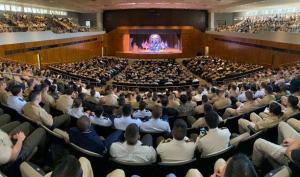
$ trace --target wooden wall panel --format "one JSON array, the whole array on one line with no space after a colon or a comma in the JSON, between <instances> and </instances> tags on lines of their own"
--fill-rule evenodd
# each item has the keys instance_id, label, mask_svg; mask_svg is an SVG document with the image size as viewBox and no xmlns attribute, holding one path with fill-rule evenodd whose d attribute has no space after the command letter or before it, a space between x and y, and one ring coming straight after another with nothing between
<instances>
[{"instance_id":1,"label":"wooden wall panel","mask_svg":"<svg viewBox=\"0 0 300 177\"><path fill-rule=\"evenodd\" d=\"M35 65L37 65L38 61L37 59L39 54L42 65L46 65L50 64L72 62L82 60L89 59L96 56L100 56L102 54L101 50L103 43L104 35L98 35L94 36L79 37L66 39L53 40L27 43L18 44L4 45L0 46L0 58L2 58L13 61Z\"/></svg>"}]
</instances>

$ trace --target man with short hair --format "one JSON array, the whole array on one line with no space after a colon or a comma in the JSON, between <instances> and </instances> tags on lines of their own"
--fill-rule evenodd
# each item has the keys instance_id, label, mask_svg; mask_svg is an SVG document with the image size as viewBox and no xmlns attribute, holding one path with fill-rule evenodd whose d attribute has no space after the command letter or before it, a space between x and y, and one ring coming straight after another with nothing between
<instances>
[{"instance_id":1,"label":"man with short hair","mask_svg":"<svg viewBox=\"0 0 300 177\"><path fill-rule=\"evenodd\" d=\"M144 101L140 101L139 106L139 110L138 110L134 112L133 113L133 117L136 118L144 119L145 118L149 118L153 115L152 114L149 110L146 109L146 103Z\"/></svg>"},{"instance_id":2,"label":"man with short hair","mask_svg":"<svg viewBox=\"0 0 300 177\"><path fill-rule=\"evenodd\" d=\"M100 99L100 100L104 105L111 106L116 106L117 108L118 104L118 97L114 94L112 89L110 89L106 92L108 92L108 94Z\"/></svg>"},{"instance_id":3,"label":"man with short hair","mask_svg":"<svg viewBox=\"0 0 300 177\"><path fill-rule=\"evenodd\" d=\"M87 97L85 101L86 101L90 102L94 104L98 104L99 102L99 98L96 97L96 93L95 89L91 89L89 97L88 95Z\"/></svg>"},{"instance_id":4,"label":"man with short hair","mask_svg":"<svg viewBox=\"0 0 300 177\"><path fill-rule=\"evenodd\" d=\"M212 111L205 115L205 122L209 129L206 135L202 137L198 137L197 140L197 144L199 152L202 152L200 156L204 156L221 151L227 148L228 148L231 134L227 128L223 129L219 129L218 127L219 121L219 116L216 112Z\"/></svg>"},{"instance_id":5,"label":"man with short hair","mask_svg":"<svg viewBox=\"0 0 300 177\"><path fill-rule=\"evenodd\" d=\"M187 104L188 102L188 96L186 95L181 95L180 98L181 103L179 107L177 107L178 114L180 114L177 116L190 116L194 115L194 109L195 107L189 104Z\"/></svg>"},{"instance_id":6,"label":"man with short hair","mask_svg":"<svg viewBox=\"0 0 300 177\"><path fill-rule=\"evenodd\" d=\"M94 129L89 118L86 116L81 116L77 121L77 126L72 128L69 130L69 134L70 142L71 142L85 149L102 155L106 154L110 147L112 143L120 140L123 132L118 130L114 132L104 140L100 138Z\"/></svg>"},{"instance_id":7,"label":"man with short hair","mask_svg":"<svg viewBox=\"0 0 300 177\"><path fill-rule=\"evenodd\" d=\"M168 108L169 102L169 100L167 96L163 96L162 100L161 98L162 110L162 114L163 116L174 117L178 115L178 111L176 109L169 107Z\"/></svg>"},{"instance_id":8,"label":"man with short hair","mask_svg":"<svg viewBox=\"0 0 300 177\"><path fill-rule=\"evenodd\" d=\"M153 107L152 114L152 118L147 121L142 123L141 127L140 127L142 131L147 132L171 132L169 123L161 119L162 115L162 108L160 106L156 105Z\"/></svg>"},{"instance_id":9,"label":"man with short hair","mask_svg":"<svg viewBox=\"0 0 300 177\"><path fill-rule=\"evenodd\" d=\"M121 143L122 142L116 142L112 144L110 150L110 154L115 160L119 161L135 163L155 162L156 160L156 153L155 149L151 146L152 142L143 142L143 141L147 141L145 136L149 136L150 135L145 135L143 139L141 143L141 141L139 141L140 136L139 133L139 129L137 125L133 123L133 124L128 125L125 131L125 142ZM152 140L152 137L148 139Z\"/></svg>"},{"instance_id":10,"label":"man with short hair","mask_svg":"<svg viewBox=\"0 0 300 177\"><path fill-rule=\"evenodd\" d=\"M132 111L132 109L131 105L127 104L125 104L122 108L122 117L120 118L115 118L114 121L114 125L116 129L122 130L124 131L129 124L134 123L135 123L139 128L142 123L143 122L139 119L133 119L131 115Z\"/></svg>"},{"instance_id":11,"label":"man with short hair","mask_svg":"<svg viewBox=\"0 0 300 177\"><path fill-rule=\"evenodd\" d=\"M94 109L94 111L95 115L91 116L90 117L92 123L100 126L109 127L112 125L112 121L108 118L104 116L103 117L104 110L102 106L100 105L96 105Z\"/></svg>"},{"instance_id":12,"label":"man with short hair","mask_svg":"<svg viewBox=\"0 0 300 177\"><path fill-rule=\"evenodd\" d=\"M41 92L39 91L32 91L29 96L29 102L24 106L22 110L24 114L25 115L34 122L41 123L49 127L57 128L58 127L62 127L67 128L68 125L70 121L70 116L68 115L63 115L56 117L52 117L52 115L48 114L45 109L44 109L40 106L41 98Z\"/></svg>"},{"instance_id":13,"label":"man with short hair","mask_svg":"<svg viewBox=\"0 0 300 177\"><path fill-rule=\"evenodd\" d=\"M219 89L217 92L217 100L214 102L213 107L216 109L214 110L218 110L226 108L230 106L231 105L231 101L230 99L225 97L225 90L223 90Z\"/></svg>"},{"instance_id":14,"label":"man with short hair","mask_svg":"<svg viewBox=\"0 0 300 177\"><path fill-rule=\"evenodd\" d=\"M23 91L21 86L20 85L16 85L12 87L11 91L12 95L8 97L7 101L7 105L11 108L16 110L17 112L21 112L21 111L23 107L26 103L26 102L23 98Z\"/></svg>"},{"instance_id":15,"label":"man with short hair","mask_svg":"<svg viewBox=\"0 0 300 177\"><path fill-rule=\"evenodd\" d=\"M64 113L67 113L68 111L72 106L74 101L72 97L74 92L73 88L70 85L69 88L66 89L65 94L59 96L59 97L56 101L56 108Z\"/></svg>"},{"instance_id":16,"label":"man with short hair","mask_svg":"<svg viewBox=\"0 0 300 177\"><path fill-rule=\"evenodd\" d=\"M268 85L267 87L266 85L265 92L265 96L262 98L257 98L256 101L255 100L257 106L260 107L269 105L272 101L275 101L275 95L273 94L273 90L272 86Z\"/></svg>"},{"instance_id":17,"label":"man with short hair","mask_svg":"<svg viewBox=\"0 0 300 177\"><path fill-rule=\"evenodd\" d=\"M191 160L194 156L194 154L196 147L196 143L192 141L186 137L187 131L187 126L186 122L182 119L176 119L174 123L172 132L173 138L174 139L169 139L161 141L159 144L156 150L162 161L163 162L178 162Z\"/></svg>"}]
</instances>

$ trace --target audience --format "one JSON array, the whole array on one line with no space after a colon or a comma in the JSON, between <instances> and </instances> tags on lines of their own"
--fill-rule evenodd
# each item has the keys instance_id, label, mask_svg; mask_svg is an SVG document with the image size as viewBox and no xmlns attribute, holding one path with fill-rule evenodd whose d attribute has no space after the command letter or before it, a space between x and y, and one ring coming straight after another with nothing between
<instances>
[{"instance_id":1,"label":"audience","mask_svg":"<svg viewBox=\"0 0 300 177\"><path fill-rule=\"evenodd\" d=\"M122 108L122 117L119 118L115 118L114 121L114 127L117 129L122 130L124 131L129 124L133 123L137 125L139 127L141 126L142 122L140 119L136 119L132 118L131 113L132 115L132 109L131 105L127 104L125 104Z\"/></svg>"}]
</instances>

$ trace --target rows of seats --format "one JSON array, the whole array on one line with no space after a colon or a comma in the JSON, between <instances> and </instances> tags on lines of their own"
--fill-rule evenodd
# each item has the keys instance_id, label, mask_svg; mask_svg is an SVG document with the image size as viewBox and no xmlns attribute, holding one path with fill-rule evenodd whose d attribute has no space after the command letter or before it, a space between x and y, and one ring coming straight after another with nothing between
<instances>
[{"instance_id":1,"label":"rows of seats","mask_svg":"<svg viewBox=\"0 0 300 177\"><path fill-rule=\"evenodd\" d=\"M234 25L226 25L218 27L216 30L219 31L241 32L248 33L256 33L266 31L274 32L279 31L288 32L299 33L300 31L300 15L299 13L296 13L292 14L278 14L262 16L256 16L248 17L238 23Z\"/></svg>"}]
</instances>

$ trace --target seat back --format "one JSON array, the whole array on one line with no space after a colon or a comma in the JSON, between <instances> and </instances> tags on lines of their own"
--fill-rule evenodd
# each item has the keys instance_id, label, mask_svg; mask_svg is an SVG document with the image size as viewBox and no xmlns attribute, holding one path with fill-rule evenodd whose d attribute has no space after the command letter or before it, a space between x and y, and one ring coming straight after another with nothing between
<instances>
[{"instance_id":1,"label":"seat back","mask_svg":"<svg viewBox=\"0 0 300 177\"><path fill-rule=\"evenodd\" d=\"M55 117L65 114L63 112L51 106L50 107L50 112L53 117Z\"/></svg>"},{"instance_id":2,"label":"seat back","mask_svg":"<svg viewBox=\"0 0 300 177\"><path fill-rule=\"evenodd\" d=\"M277 125L275 126L274 126L270 128L263 130L262 138L271 142L277 144L278 138L277 140L278 136L278 125Z\"/></svg>"},{"instance_id":3,"label":"seat back","mask_svg":"<svg viewBox=\"0 0 300 177\"><path fill-rule=\"evenodd\" d=\"M222 158L225 160L226 160L232 156L235 152L235 147L233 146L229 146L228 148L219 152L202 157L200 157L197 161L197 166L199 170L200 170L203 175L204 176L208 176L212 174L213 174L214 169L214 165L216 161L220 158Z\"/></svg>"},{"instance_id":4,"label":"seat back","mask_svg":"<svg viewBox=\"0 0 300 177\"><path fill-rule=\"evenodd\" d=\"M32 120L27 116L23 114L19 113L18 112L20 119L20 120L24 122L25 121L32 123L31 124L34 128L38 128L41 123L38 123Z\"/></svg>"},{"instance_id":5,"label":"seat back","mask_svg":"<svg viewBox=\"0 0 300 177\"><path fill-rule=\"evenodd\" d=\"M291 170L286 166L282 166L282 167L272 170L272 171L265 175L265 177L287 177L291 176Z\"/></svg>"},{"instance_id":6,"label":"seat back","mask_svg":"<svg viewBox=\"0 0 300 177\"><path fill-rule=\"evenodd\" d=\"M22 177L43 177L45 174L45 172L44 172L37 166L31 163L25 162L24 162L20 165L20 169Z\"/></svg>"},{"instance_id":7,"label":"seat back","mask_svg":"<svg viewBox=\"0 0 300 177\"><path fill-rule=\"evenodd\" d=\"M110 171L117 169L121 169L125 171L126 176L138 175L139 176L147 176L151 177L152 176L154 177L154 173L153 172L155 168L155 167L151 162L141 163L134 163L118 161L112 158L112 159L109 160L109 163Z\"/></svg>"},{"instance_id":8,"label":"seat back","mask_svg":"<svg viewBox=\"0 0 300 177\"><path fill-rule=\"evenodd\" d=\"M196 158L193 159L188 161L180 162L171 162L173 163L159 162L157 165L157 169L155 175L158 176L165 176L171 173L175 174L177 176L185 176L188 170L196 167Z\"/></svg>"},{"instance_id":9,"label":"seat back","mask_svg":"<svg viewBox=\"0 0 300 177\"><path fill-rule=\"evenodd\" d=\"M2 109L3 107L4 112L10 115L12 120L20 120L20 116L18 112L14 109L9 107L8 105L4 104L2 104Z\"/></svg>"},{"instance_id":10,"label":"seat back","mask_svg":"<svg viewBox=\"0 0 300 177\"><path fill-rule=\"evenodd\" d=\"M228 128L231 133L239 133L239 130L238 121L241 117L242 119L242 115L237 116L231 117L230 117L224 120L224 126Z\"/></svg>"},{"instance_id":11,"label":"seat back","mask_svg":"<svg viewBox=\"0 0 300 177\"><path fill-rule=\"evenodd\" d=\"M7 176L0 171L0 177L7 177ZM23 177L23 176L22 175L22 177Z\"/></svg>"},{"instance_id":12,"label":"seat back","mask_svg":"<svg viewBox=\"0 0 300 177\"><path fill-rule=\"evenodd\" d=\"M64 137L62 135L50 129L46 126L42 124L40 126L48 133L53 136L59 139L62 139L63 141Z\"/></svg>"},{"instance_id":13,"label":"seat back","mask_svg":"<svg viewBox=\"0 0 300 177\"><path fill-rule=\"evenodd\" d=\"M253 151L253 147L254 143L258 138L262 137L263 131L260 131L246 138L241 140L238 144L236 148L236 152L238 152L246 154L247 156L251 155Z\"/></svg>"},{"instance_id":14,"label":"seat back","mask_svg":"<svg viewBox=\"0 0 300 177\"><path fill-rule=\"evenodd\" d=\"M73 149L77 151L78 152L77 155L80 154L81 154L86 157L87 156L95 157L99 158L103 158L104 157L100 154L84 149L80 147L73 143L70 143L70 145L72 148ZM80 155L79 157L81 157Z\"/></svg>"}]
</instances>

